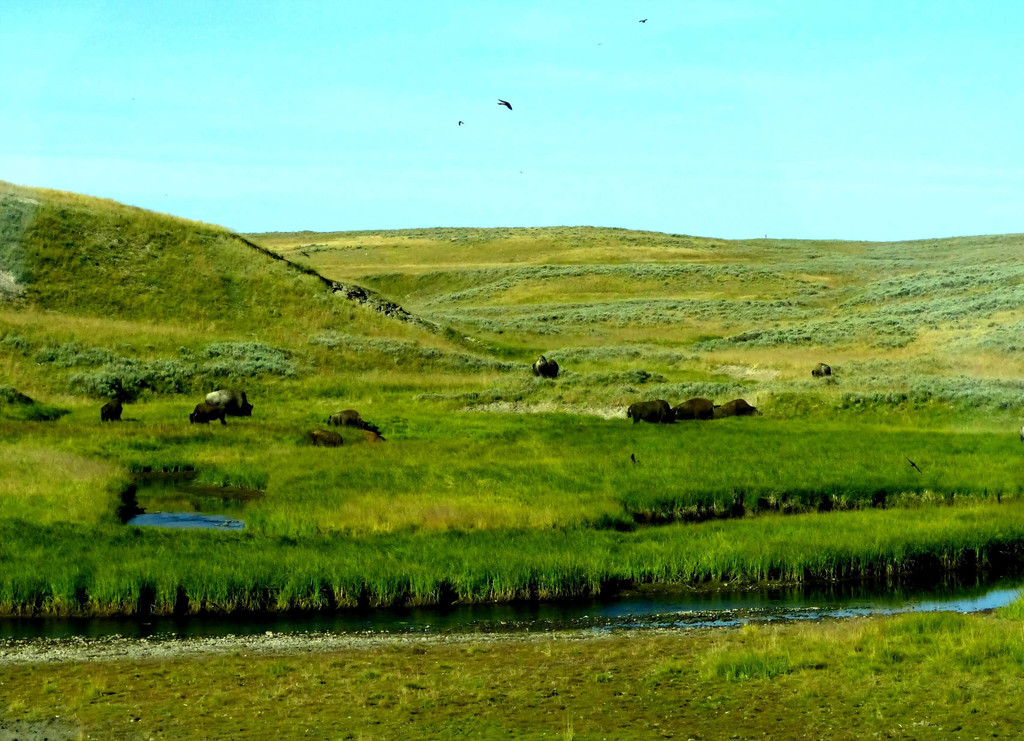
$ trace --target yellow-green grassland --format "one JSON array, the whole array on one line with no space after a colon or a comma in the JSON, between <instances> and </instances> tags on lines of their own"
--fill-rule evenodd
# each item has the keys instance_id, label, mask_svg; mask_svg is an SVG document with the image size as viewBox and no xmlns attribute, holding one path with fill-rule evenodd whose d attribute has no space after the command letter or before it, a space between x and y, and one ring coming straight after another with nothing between
<instances>
[{"instance_id":1,"label":"yellow-green grassland","mask_svg":"<svg viewBox=\"0 0 1024 741\"><path fill-rule=\"evenodd\" d=\"M0 183L0 614L19 617L270 612L590 597L644 582L694 587L938 575L956 569L984 575L994 564L1018 561L1023 548L1024 234L889 243L722 239L589 227L246 234L83 196ZM37 722L59 714L85 737L255 737L385 738L412 737L683 738L864 738L1003 737L1024 655L1019 607L995 615L891 618L686 633L378 646L321 653L27 665L0 665L0 722ZM186 472L202 492L174 503L244 520L242 531L178 531L124 525L141 477ZM664 398L673 406L693 397L750 402L760 415L655 425L626 418L630 403ZM193 425L188 415L207 393L220 388L245 390L253 414ZM385 440L326 423L330 414L354 408ZM535 377L530 368L541 353L561 366L556 378ZM115 396L124 401L121 421L101 422L100 407ZM341 432L340 447L312 446L315 429ZM811 376L825 362L832 375Z\"/></svg>"}]
</instances>

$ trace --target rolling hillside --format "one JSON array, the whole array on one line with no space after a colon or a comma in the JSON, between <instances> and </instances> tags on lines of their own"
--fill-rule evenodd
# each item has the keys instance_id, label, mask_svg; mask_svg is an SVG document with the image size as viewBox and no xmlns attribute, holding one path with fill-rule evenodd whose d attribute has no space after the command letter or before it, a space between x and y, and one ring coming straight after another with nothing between
<instances>
[{"instance_id":1,"label":"rolling hillside","mask_svg":"<svg viewBox=\"0 0 1024 741\"><path fill-rule=\"evenodd\" d=\"M753 394L765 401L784 395L826 394L840 404L938 401L1018 409L1024 404L1024 272L1022 235L982 236L894 243L770 240L737 241L611 229L563 227L520 229L458 229L249 235L252 240L334 278L369 285L421 316L476 338L498 356L531 361L540 350L574 373L591 375L587 393L620 403L625 395L600 391L608 373L641 370L665 379L642 390L671 399L689 395ZM818 362L829 362L837 373L827 384L809 374Z\"/></svg>"},{"instance_id":2,"label":"rolling hillside","mask_svg":"<svg viewBox=\"0 0 1024 741\"><path fill-rule=\"evenodd\" d=\"M317 377L322 387L338 386L339 373L351 387L413 388L456 409L530 410L555 409L614 416L637 395L668 398L745 396L780 413L798 414L810 403L840 407L933 401L1010 410L1024 406L1024 269L1019 260L1024 236L1009 235L888 243L770 240L740 241L590 227L463 229L236 235L221 228L70 193L0 184L0 369L15 386L38 392L107 396L114 378L125 377L136 393L189 393L223 383L289 383ZM525 367L542 352L558 361L565 372L559 385L534 382ZM824 382L809 375L818 361L831 364L836 374Z\"/></svg>"}]
</instances>

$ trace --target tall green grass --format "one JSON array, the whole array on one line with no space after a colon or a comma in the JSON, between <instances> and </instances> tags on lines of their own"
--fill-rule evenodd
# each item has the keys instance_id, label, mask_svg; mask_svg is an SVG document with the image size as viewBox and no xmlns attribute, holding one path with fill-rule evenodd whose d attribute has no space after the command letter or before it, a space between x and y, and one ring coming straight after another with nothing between
<instances>
[{"instance_id":1,"label":"tall green grass","mask_svg":"<svg viewBox=\"0 0 1024 741\"><path fill-rule=\"evenodd\" d=\"M595 595L626 582L757 582L765 579L795 581L873 576L886 578L944 568L983 568L988 559L1018 553L1024 532L1019 503L905 510L836 513L672 526L632 533L583 529L399 535L354 538L323 536L298 540L245 534L162 532L131 528L112 530L80 525L42 525L8 520L0 527L0 612L26 613L173 611L304 610L363 605L435 604L452 600L475 602L570 598Z\"/></svg>"}]
</instances>

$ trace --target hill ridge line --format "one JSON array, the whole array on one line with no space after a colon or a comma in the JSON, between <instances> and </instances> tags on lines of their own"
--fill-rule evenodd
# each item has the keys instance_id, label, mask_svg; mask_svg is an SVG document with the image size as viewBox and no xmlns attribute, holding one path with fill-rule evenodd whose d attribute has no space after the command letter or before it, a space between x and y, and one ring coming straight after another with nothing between
<instances>
[{"instance_id":1,"label":"hill ridge line","mask_svg":"<svg viewBox=\"0 0 1024 741\"><path fill-rule=\"evenodd\" d=\"M277 253L263 247L235 232L228 232L232 237L258 252L273 259L281 261L293 269L318 279L335 294L340 294L347 300L366 306L386 316L420 326L434 333L438 333L442 331L440 326L411 313L396 303L382 297L379 293L356 284L346 284L328 278L312 268L298 264Z\"/></svg>"}]
</instances>

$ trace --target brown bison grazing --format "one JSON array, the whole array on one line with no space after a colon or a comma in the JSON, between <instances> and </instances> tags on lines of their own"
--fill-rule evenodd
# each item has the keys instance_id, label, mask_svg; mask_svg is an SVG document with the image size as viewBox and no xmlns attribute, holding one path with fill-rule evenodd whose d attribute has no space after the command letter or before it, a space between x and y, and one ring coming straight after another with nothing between
<instances>
[{"instance_id":1,"label":"brown bison grazing","mask_svg":"<svg viewBox=\"0 0 1024 741\"><path fill-rule=\"evenodd\" d=\"M557 377L559 369L557 362L546 359L542 354L532 366L533 374L536 376L548 378L553 378Z\"/></svg>"},{"instance_id":2,"label":"brown bison grazing","mask_svg":"<svg viewBox=\"0 0 1024 741\"><path fill-rule=\"evenodd\" d=\"M223 408L226 414L230 416L251 416L253 407L247 400L245 391L229 390L220 389L207 394L205 400L207 404Z\"/></svg>"},{"instance_id":3,"label":"brown bison grazing","mask_svg":"<svg viewBox=\"0 0 1024 741\"><path fill-rule=\"evenodd\" d=\"M708 420L713 418L714 414L714 405L712 400L704 398L692 398L672 408L673 416L675 420Z\"/></svg>"},{"instance_id":4,"label":"brown bison grazing","mask_svg":"<svg viewBox=\"0 0 1024 741\"><path fill-rule=\"evenodd\" d=\"M205 402L198 403L193 412L189 415L190 423L208 423L218 418L224 426L226 425L225 416L226 413L225 408Z\"/></svg>"},{"instance_id":5,"label":"brown bison grazing","mask_svg":"<svg viewBox=\"0 0 1024 741\"><path fill-rule=\"evenodd\" d=\"M330 415L327 421L329 425L353 427L370 432L379 433L379 427L362 419L358 411L349 409Z\"/></svg>"},{"instance_id":6,"label":"brown bison grazing","mask_svg":"<svg viewBox=\"0 0 1024 741\"><path fill-rule=\"evenodd\" d=\"M832 376L832 371L830 366L824 363L819 363L811 372L814 377Z\"/></svg>"},{"instance_id":7,"label":"brown bison grazing","mask_svg":"<svg viewBox=\"0 0 1024 741\"><path fill-rule=\"evenodd\" d=\"M667 401L658 399L653 401L639 402L630 405L627 410L627 418L632 418L634 424L639 421L643 421L651 423L669 423L673 421L672 409Z\"/></svg>"},{"instance_id":8,"label":"brown bison grazing","mask_svg":"<svg viewBox=\"0 0 1024 741\"><path fill-rule=\"evenodd\" d=\"M364 423L358 411L352 409L348 409L337 413L331 414L328 419L328 424L336 426L348 426L362 428Z\"/></svg>"},{"instance_id":9,"label":"brown bison grazing","mask_svg":"<svg viewBox=\"0 0 1024 741\"><path fill-rule=\"evenodd\" d=\"M116 399L104 404L101 408L101 421L121 421L121 417L123 408L120 400Z\"/></svg>"},{"instance_id":10,"label":"brown bison grazing","mask_svg":"<svg viewBox=\"0 0 1024 741\"><path fill-rule=\"evenodd\" d=\"M386 439L373 430L362 430L363 434L367 442L375 443L380 442L386 442Z\"/></svg>"},{"instance_id":11,"label":"brown bison grazing","mask_svg":"<svg viewBox=\"0 0 1024 741\"><path fill-rule=\"evenodd\" d=\"M714 419L737 416L748 416L761 414L758 410L743 399L736 399L714 407Z\"/></svg>"},{"instance_id":12,"label":"brown bison grazing","mask_svg":"<svg viewBox=\"0 0 1024 741\"><path fill-rule=\"evenodd\" d=\"M307 438L311 445L322 447L338 447L343 445L343 440L340 434L336 432L322 429L315 429L307 434Z\"/></svg>"}]
</instances>

